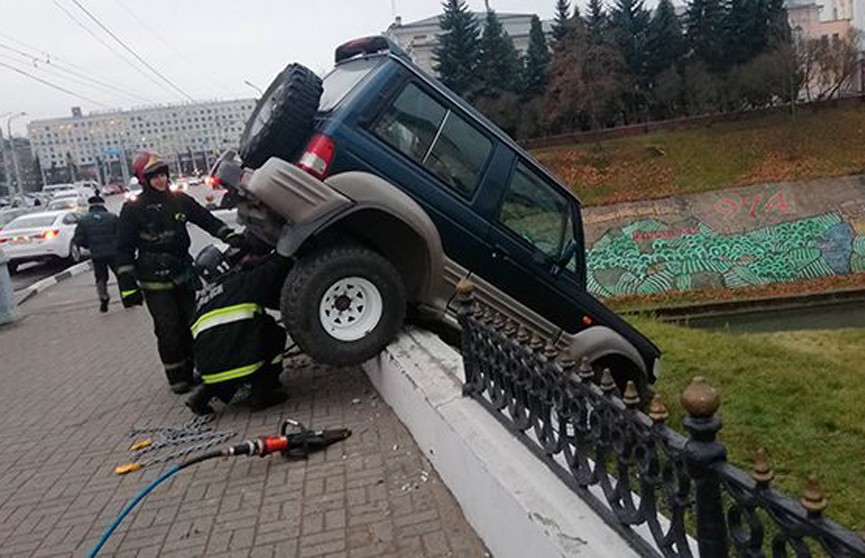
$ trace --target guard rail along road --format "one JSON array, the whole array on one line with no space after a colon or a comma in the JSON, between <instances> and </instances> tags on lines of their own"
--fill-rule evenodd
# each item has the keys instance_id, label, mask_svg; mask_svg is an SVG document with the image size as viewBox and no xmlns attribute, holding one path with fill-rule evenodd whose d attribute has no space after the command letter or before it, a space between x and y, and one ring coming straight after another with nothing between
<instances>
[{"instance_id":1,"label":"guard rail along road","mask_svg":"<svg viewBox=\"0 0 865 558\"><path fill-rule=\"evenodd\" d=\"M804 493L798 501L772 488L773 470L763 450L758 452L751 472L744 472L726 461L726 447L715 439L722 424L716 413L721 403L717 393L704 378L696 377L680 398L687 413L684 423L688 438L664 425L669 413L657 394L644 415L635 386L630 381L621 397L609 370L596 371L585 361L578 363L560 360L556 348L475 301L471 282L463 281L457 286L465 379L463 392L486 408L566 484L584 500L642 556L693 557L695 545L701 558L736 556L810 557L814 551L834 557L865 557L865 540L822 514L828 503L816 477L809 478Z\"/></svg>"}]
</instances>

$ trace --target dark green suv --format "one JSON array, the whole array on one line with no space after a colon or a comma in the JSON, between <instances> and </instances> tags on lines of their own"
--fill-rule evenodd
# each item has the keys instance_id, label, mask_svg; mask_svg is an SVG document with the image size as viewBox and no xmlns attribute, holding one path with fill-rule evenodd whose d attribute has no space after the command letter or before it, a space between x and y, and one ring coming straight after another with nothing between
<instances>
[{"instance_id":1,"label":"dark green suv","mask_svg":"<svg viewBox=\"0 0 865 558\"><path fill-rule=\"evenodd\" d=\"M214 170L215 178L238 192L240 222L297 261L282 290L282 313L290 335L307 354L324 363L349 364L370 358L395 336L406 316L451 320L455 285L462 277L473 281L483 301L576 357L586 356L596 365L610 367L620 379L634 378L642 388L658 377L660 352L652 343L587 292L580 204L575 195L504 133L455 94L417 67L395 44L382 36L348 42L336 50L336 67L321 80L301 65L289 65L266 91L247 124L238 158L225 155Z\"/></svg>"}]
</instances>

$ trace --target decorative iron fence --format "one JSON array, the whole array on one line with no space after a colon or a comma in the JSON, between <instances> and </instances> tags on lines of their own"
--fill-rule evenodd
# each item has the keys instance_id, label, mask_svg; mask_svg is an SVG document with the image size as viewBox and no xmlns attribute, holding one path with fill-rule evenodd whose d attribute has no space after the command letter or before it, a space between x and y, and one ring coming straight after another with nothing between
<instances>
[{"instance_id":1,"label":"decorative iron fence","mask_svg":"<svg viewBox=\"0 0 865 558\"><path fill-rule=\"evenodd\" d=\"M602 372L600 385L595 384L596 373L585 359L579 364L558 359L557 349L474 302L472 283L462 282L457 286L466 381L463 391L485 407L643 556L693 557L686 526L693 527L700 558L727 557L731 552L742 557L787 556L810 557L817 547L832 557L865 557L865 540L822 515L827 503L817 478L811 477L799 502L770 487L774 471L761 449L750 474L727 463L725 447L715 439L722 423L716 415L720 402L717 392L702 378L697 377L681 396L687 414L684 423L688 438L663 424L669 416L664 404L656 395L644 415L634 382L629 382L621 397L609 369ZM634 530L640 525L650 534L646 538Z\"/></svg>"}]
</instances>

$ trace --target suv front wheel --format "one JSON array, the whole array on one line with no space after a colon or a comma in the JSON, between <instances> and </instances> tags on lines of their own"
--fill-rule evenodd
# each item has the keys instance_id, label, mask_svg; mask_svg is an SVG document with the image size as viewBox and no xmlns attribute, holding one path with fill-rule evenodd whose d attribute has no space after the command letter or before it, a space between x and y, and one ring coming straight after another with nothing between
<instances>
[{"instance_id":1,"label":"suv front wheel","mask_svg":"<svg viewBox=\"0 0 865 558\"><path fill-rule=\"evenodd\" d=\"M282 316L291 337L305 353L315 360L324 364L344 366L358 364L376 355L394 338L402 326L405 315L406 299L405 289L401 276L391 263L377 253L364 247L352 245L331 247L300 259L289 274L283 286L281 304Z\"/></svg>"}]
</instances>

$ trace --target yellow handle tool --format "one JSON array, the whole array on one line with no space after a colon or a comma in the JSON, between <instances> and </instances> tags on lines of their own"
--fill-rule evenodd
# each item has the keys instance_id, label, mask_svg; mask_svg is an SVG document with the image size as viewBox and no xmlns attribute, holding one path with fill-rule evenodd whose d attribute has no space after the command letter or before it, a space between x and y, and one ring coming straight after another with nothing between
<instances>
[{"instance_id":1,"label":"yellow handle tool","mask_svg":"<svg viewBox=\"0 0 865 558\"><path fill-rule=\"evenodd\" d=\"M121 475L136 471L142 468L142 465L139 463L129 463L127 464L118 466L114 469L116 474Z\"/></svg>"}]
</instances>

